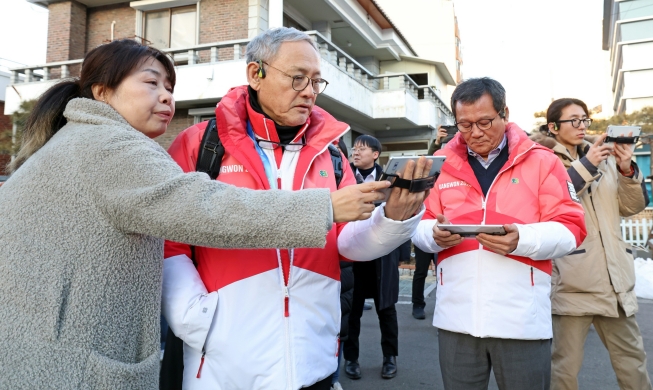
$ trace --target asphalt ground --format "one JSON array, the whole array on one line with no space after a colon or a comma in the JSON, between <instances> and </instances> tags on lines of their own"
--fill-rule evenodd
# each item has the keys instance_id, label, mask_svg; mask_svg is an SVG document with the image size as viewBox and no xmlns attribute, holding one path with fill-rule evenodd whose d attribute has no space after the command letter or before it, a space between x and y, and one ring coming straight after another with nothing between
<instances>
[{"instance_id":1,"label":"asphalt ground","mask_svg":"<svg viewBox=\"0 0 653 390\"><path fill-rule=\"evenodd\" d=\"M437 329L431 326L436 292L432 290L426 300L426 320L417 320L412 317L412 307L410 293L411 275L403 274L400 280L400 295L397 307L399 327L399 355L397 359L398 373L394 379L386 380L381 378L382 353L380 345L380 334L377 315L373 310L365 311L361 320L360 353L359 362L361 366L362 378L358 380L349 380L341 366L340 382L344 390L427 389L444 389L439 366L437 338ZM580 389L619 389L607 352L592 326L585 345L585 357L579 377ZM653 377L653 334L653 301L640 299L637 319L644 338L645 349L649 358L647 362L649 376ZM429 275L425 290L433 289L434 276ZM489 389L498 389L492 374Z\"/></svg>"}]
</instances>

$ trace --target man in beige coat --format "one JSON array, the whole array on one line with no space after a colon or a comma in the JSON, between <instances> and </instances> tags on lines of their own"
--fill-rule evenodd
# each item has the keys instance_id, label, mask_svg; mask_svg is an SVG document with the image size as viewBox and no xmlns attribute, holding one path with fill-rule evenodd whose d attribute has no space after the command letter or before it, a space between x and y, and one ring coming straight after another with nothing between
<instances>
[{"instance_id":1,"label":"man in beige coat","mask_svg":"<svg viewBox=\"0 0 653 390\"><path fill-rule=\"evenodd\" d=\"M629 145L615 145L604 143L605 135L599 136L593 145L583 139L585 129L591 122L583 102L570 99L561 99L552 103L553 118L547 118L550 138L541 143L550 147L567 168L578 198L585 211L587 237L581 246L567 256L553 260L551 296L553 320L552 389L578 389L577 376L582 364L585 341L592 323L607 349L621 389L652 389L646 368L646 354L643 347L643 341L635 316L638 306L634 288L635 282L634 263L631 249L621 238L620 217L629 217L642 211L648 202L642 174L631 160L632 152ZM561 110L566 100L573 101Z\"/></svg>"}]
</instances>

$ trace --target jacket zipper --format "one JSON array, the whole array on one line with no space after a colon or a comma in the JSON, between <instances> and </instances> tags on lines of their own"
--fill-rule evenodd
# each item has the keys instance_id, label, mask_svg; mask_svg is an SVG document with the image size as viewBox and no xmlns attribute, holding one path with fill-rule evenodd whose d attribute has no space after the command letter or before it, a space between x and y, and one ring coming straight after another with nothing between
<instances>
[{"instance_id":1,"label":"jacket zipper","mask_svg":"<svg viewBox=\"0 0 653 390\"><path fill-rule=\"evenodd\" d=\"M281 250L277 249L277 251L281 276L281 281L283 285L283 312L285 343L286 365L287 389L293 389L292 378L292 370L290 338L289 305L289 288L292 264L293 264L294 250L292 249L288 249L288 260L287 275L285 274L283 265L284 261L281 254Z\"/></svg>"},{"instance_id":2,"label":"jacket zipper","mask_svg":"<svg viewBox=\"0 0 653 390\"><path fill-rule=\"evenodd\" d=\"M516 160L528 152L535 147L535 143L533 145L523 152L519 154L513 159L511 164L507 167L499 172L493 180L489 188L488 189L487 194L490 194L492 188L494 184L497 180L499 176L505 172L513 167ZM483 219L481 223L483 226L486 221L487 209L486 211L487 200L486 196L482 194L482 199ZM481 290L477 289L477 297L480 299L477 299L478 304L477 305L477 312L481 312L481 300L479 296L481 294ZM479 249L483 249L483 245L479 245ZM480 329L476 329L480 332L481 334Z\"/></svg>"},{"instance_id":3,"label":"jacket zipper","mask_svg":"<svg viewBox=\"0 0 653 390\"><path fill-rule=\"evenodd\" d=\"M444 269L440 268L440 285L443 285L443 270Z\"/></svg>"},{"instance_id":4,"label":"jacket zipper","mask_svg":"<svg viewBox=\"0 0 653 390\"><path fill-rule=\"evenodd\" d=\"M205 358L205 354L206 352L204 347L202 350L202 354L198 371L196 377L197 378L199 379L201 375L201 371L204 363Z\"/></svg>"},{"instance_id":5,"label":"jacket zipper","mask_svg":"<svg viewBox=\"0 0 653 390\"><path fill-rule=\"evenodd\" d=\"M532 266L530 267L531 281L531 285L534 286L534 270Z\"/></svg>"}]
</instances>

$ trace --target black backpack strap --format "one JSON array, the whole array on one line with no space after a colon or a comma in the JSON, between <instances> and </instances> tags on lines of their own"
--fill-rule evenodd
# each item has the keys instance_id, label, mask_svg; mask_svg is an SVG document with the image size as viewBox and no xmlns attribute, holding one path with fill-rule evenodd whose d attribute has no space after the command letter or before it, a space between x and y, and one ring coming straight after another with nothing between
<instances>
[{"instance_id":1,"label":"black backpack strap","mask_svg":"<svg viewBox=\"0 0 653 390\"><path fill-rule=\"evenodd\" d=\"M336 187L339 188L342 179L343 173L343 166L342 155L339 149L333 144L329 144L328 148L330 153L333 166L336 182Z\"/></svg>"},{"instance_id":2,"label":"black backpack strap","mask_svg":"<svg viewBox=\"0 0 653 390\"><path fill-rule=\"evenodd\" d=\"M216 179L220 172L221 165L225 150L219 138L217 127L216 119L212 118L208 123L200 145L198 158L196 164L196 171L206 173L214 180Z\"/></svg>"}]
</instances>

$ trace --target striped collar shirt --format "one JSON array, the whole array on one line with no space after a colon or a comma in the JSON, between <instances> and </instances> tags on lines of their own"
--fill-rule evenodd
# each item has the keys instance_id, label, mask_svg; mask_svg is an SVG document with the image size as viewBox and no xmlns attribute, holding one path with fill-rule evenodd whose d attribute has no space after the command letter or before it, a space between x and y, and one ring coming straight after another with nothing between
<instances>
[{"instance_id":1,"label":"striped collar shirt","mask_svg":"<svg viewBox=\"0 0 653 390\"><path fill-rule=\"evenodd\" d=\"M480 155L472 150L467 145L468 154L473 157L477 159L486 170L492 162L500 153L507 143L507 138L505 134L502 140L498 147L491 151L488 155L487 161Z\"/></svg>"}]
</instances>

